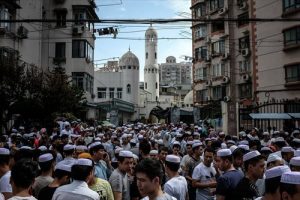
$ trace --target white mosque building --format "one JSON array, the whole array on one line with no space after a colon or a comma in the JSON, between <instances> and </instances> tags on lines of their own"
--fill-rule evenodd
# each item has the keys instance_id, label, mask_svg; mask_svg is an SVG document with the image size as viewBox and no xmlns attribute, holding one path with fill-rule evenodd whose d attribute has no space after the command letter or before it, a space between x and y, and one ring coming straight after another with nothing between
<instances>
[{"instance_id":1,"label":"white mosque building","mask_svg":"<svg viewBox=\"0 0 300 200\"><path fill-rule=\"evenodd\" d=\"M129 121L141 120L145 121L158 122L156 117L149 115L154 108L165 109L174 106L174 96L170 95L160 95L159 72L159 66L157 63L157 31L150 25L145 34L145 56L144 79L144 87L139 89L139 75L140 65L139 60L135 54L130 49L120 58L119 62L115 61L110 62L104 67L94 73L94 92L95 96L94 101L98 111L95 117L97 119L103 120L107 119L112 123L116 125L125 123ZM187 98L189 102L184 102L187 104L192 104L192 100Z\"/></svg>"}]
</instances>

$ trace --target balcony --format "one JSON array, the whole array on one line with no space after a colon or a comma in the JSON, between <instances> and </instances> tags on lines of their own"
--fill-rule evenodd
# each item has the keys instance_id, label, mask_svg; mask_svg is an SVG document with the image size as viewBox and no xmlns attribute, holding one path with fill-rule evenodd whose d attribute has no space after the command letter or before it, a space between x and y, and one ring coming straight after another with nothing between
<instances>
[{"instance_id":1,"label":"balcony","mask_svg":"<svg viewBox=\"0 0 300 200\"><path fill-rule=\"evenodd\" d=\"M19 4L18 5L16 0L0 0L0 5L5 5L3 6L11 10L19 9L21 8Z\"/></svg>"}]
</instances>

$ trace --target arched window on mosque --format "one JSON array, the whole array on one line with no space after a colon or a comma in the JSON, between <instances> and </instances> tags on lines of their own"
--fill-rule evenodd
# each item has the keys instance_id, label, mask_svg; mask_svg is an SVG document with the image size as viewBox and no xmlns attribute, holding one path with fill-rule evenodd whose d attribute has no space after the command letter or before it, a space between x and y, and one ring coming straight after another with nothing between
<instances>
[{"instance_id":1,"label":"arched window on mosque","mask_svg":"<svg viewBox=\"0 0 300 200\"><path fill-rule=\"evenodd\" d=\"M148 52L146 52L146 59L148 59Z\"/></svg>"},{"instance_id":2,"label":"arched window on mosque","mask_svg":"<svg viewBox=\"0 0 300 200\"><path fill-rule=\"evenodd\" d=\"M130 94L131 92L131 85L129 83L127 86L127 93Z\"/></svg>"}]
</instances>

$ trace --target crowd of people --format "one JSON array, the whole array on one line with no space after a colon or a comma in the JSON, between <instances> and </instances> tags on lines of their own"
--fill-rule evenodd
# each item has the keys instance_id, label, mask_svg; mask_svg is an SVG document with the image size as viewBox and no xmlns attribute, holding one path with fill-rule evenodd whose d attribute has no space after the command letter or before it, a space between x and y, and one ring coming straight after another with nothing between
<instances>
[{"instance_id":1,"label":"crowd of people","mask_svg":"<svg viewBox=\"0 0 300 200\"><path fill-rule=\"evenodd\" d=\"M60 119L52 130L22 127L12 129L10 133L1 136L0 151L0 199L21 200L138 200L257 200L300 200L300 132L297 128L293 132L275 131L265 131L255 128L235 134L226 133L217 130L211 126L180 123L176 124L145 124L141 123L125 124L119 127L109 126L96 126L88 127L79 121L68 122Z\"/></svg>"}]
</instances>

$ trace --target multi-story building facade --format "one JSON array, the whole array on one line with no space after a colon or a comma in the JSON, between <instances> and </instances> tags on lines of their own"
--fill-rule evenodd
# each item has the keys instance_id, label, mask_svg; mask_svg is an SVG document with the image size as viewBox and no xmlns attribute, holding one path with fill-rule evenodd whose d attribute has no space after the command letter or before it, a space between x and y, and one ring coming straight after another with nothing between
<instances>
[{"instance_id":1,"label":"multi-story building facade","mask_svg":"<svg viewBox=\"0 0 300 200\"><path fill-rule=\"evenodd\" d=\"M73 1L59 0L48 1L46 0L5 0L0 2L0 19L41 19L46 21L27 23L0 23L0 53L2 57L12 54L17 54L23 62L36 65L42 69L46 73L51 71L54 67L59 66L65 68L67 74L72 77L72 82L81 88L85 91L88 102L93 102L93 87L94 67L93 63L94 51L94 43L95 39L94 32L94 24L82 20L89 19L99 19L95 11L96 5L93 0L71 0ZM87 118L94 117L93 112L89 112ZM56 19L56 22L47 22L47 19ZM72 19L76 21L68 22L67 19Z\"/></svg>"},{"instance_id":2,"label":"multi-story building facade","mask_svg":"<svg viewBox=\"0 0 300 200\"><path fill-rule=\"evenodd\" d=\"M193 21L192 27L193 39L193 57L194 61L193 68L193 77L194 105L200 108L201 119L211 119L216 121L215 126L219 127L231 134L235 134L237 130L237 104L253 97L251 77L252 73L251 45L251 27L248 20L250 13L250 5L248 1L238 0L192 0L192 18L199 21ZM234 18L239 19L234 23L223 19Z\"/></svg>"}]
</instances>

